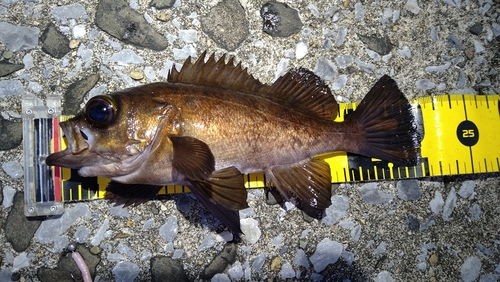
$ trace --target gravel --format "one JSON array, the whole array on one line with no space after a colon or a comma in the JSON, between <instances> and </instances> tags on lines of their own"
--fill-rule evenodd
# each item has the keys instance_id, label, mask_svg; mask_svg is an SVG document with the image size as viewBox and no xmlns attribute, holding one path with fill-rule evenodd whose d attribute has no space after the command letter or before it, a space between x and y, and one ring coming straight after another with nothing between
<instances>
[{"instance_id":1,"label":"gravel","mask_svg":"<svg viewBox=\"0 0 500 282\"><path fill-rule=\"evenodd\" d=\"M141 84L163 81L172 67L178 68L188 56L198 57L205 50L218 56L228 52L254 76L267 84L293 67L307 67L325 78L338 101L359 101L384 72L392 75L408 99L451 93L499 94L500 90L498 50L500 31L498 1L323 1L296 0L264 7L266 3L230 0L220 1L128 1L94 0L72 4L62 1L43 1L4 1L0 7L0 86L1 140L0 149L2 204L0 208L0 281L16 278L21 281L72 281L71 274L80 280L79 271L70 254L62 252L71 243L76 243L96 281L161 281L166 276L180 281L279 280L284 279L349 281L497 281L500 273L500 222L497 218L500 213L500 177L496 174L445 177L433 179L355 183L335 185L333 202L339 204L329 208L322 220L308 219L291 203L282 206L266 204L266 193L258 189L250 191L248 210L242 211L242 235L234 235L219 228L219 221L212 216L191 196L174 195L133 207L114 207L102 200L65 204L65 215L28 219L23 214L23 177L20 112L21 94L33 94L44 101L48 93L64 96L64 113L76 113L89 97ZM86 80L87 84L73 92L78 82Z\"/></svg>"}]
</instances>

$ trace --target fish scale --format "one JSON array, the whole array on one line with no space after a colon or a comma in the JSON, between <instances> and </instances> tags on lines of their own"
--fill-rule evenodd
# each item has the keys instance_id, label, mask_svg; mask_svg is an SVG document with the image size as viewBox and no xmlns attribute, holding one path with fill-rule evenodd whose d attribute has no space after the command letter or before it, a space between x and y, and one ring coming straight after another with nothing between
<instances>
[{"instance_id":1,"label":"fish scale","mask_svg":"<svg viewBox=\"0 0 500 282\"><path fill-rule=\"evenodd\" d=\"M332 183L391 180L500 172L500 148L497 137L500 126L500 95L459 95L455 94L419 98L411 101L421 137L421 155L416 166L398 166L386 161L343 152L338 152L323 154L317 157L324 159L330 166L332 179ZM66 145L64 139L60 134L59 123L71 117L61 115L60 96L47 96L47 105L29 96L22 97L23 117L25 181L25 216L34 216L63 214L65 202L104 198L105 189L110 180L102 177L84 178L78 175L77 170L56 167L52 168L44 164L45 155L39 156L40 151L46 154L64 149ZM263 173L251 173L244 176L246 188L262 188L269 184ZM358 103L340 103L336 121L342 121L357 108ZM182 186L168 186L162 188L158 194L168 194L189 192L189 188Z\"/></svg>"}]
</instances>

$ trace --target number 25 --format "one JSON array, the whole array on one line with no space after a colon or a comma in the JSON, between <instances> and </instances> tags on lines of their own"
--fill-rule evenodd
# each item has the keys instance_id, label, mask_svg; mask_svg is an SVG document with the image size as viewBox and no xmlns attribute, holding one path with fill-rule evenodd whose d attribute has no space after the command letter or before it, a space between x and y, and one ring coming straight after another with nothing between
<instances>
[{"instance_id":1,"label":"number 25","mask_svg":"<svg viewBox=\"0 0 500 282\"><path fill-rule=\"evenodd\" d=\"M462 129L463 137L464 138L473 138L475 136L474 129L464 129L463 131Z\"/></svg>"}]
</instances>

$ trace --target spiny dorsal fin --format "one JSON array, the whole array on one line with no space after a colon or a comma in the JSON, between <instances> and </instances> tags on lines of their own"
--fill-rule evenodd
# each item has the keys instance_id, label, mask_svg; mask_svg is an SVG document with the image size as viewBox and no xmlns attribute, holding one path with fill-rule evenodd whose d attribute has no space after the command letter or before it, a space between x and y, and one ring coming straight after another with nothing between
<instances>
[{"instance_id":1,"label":"spiny dorsal fin","mask_svg":"<svg viewBox=\"0 0 500 282\"><path fill-rule=\"evenodd\" d=\"M168 80L170 82L191 84L225 88L223 89L253 93L260 93L262 88L268 87L266 86L245 71L241 66L241 63L234 67L233 59L232 57L226 65L225 60L226 56L224 55L216 61L213 53L205 63L206 51L195 61L194 65L191 61L191 56L186 60L181 69L180 72L173 68L169 75Z\"/></svg>"},{"instance_id":2,"label":"spiny dorsal fin","mask_svg":"<svg viewBox=\"0 0 500 282\"><path fill-rule=\"evenodd\" d=\"M271 85L263 84L252 76L244 69L241 67L241 63L235 66L232 58L225 64L225 55L216 61L213 53L205 63L206 51L193 64L190 57L187 59L180 72L173 68L167 81L175 83L182 83L225 88L223 89L243 92L260 96L280 104L288 105L292 108L305 114L330 121L334 119L338 111L338 105L326 84L317 76L312 72L303 68L296 68L291 70Z\"/></svg>"}]
</instances>

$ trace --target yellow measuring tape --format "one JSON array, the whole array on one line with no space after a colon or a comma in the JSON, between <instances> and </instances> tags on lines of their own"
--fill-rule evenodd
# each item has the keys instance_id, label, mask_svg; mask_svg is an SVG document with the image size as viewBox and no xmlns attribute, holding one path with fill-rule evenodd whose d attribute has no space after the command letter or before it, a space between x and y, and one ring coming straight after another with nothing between
<instances>
[{"instance_id":1,"label":"yellow measuring tape","mask_svg":"<svg viewBox=\"0 0 500 282\"><path fill-rule=\"evenodd\" d=\"M497 132L500 128L500 95L443 95L416 99L412 103L423 138L421 144L421 162L415 167L396 167L391 163L379 160L341 152L326 154L319 156L328 162L331 168L332 183L340 183L344 182L388 180L466 174L500 172L500 144ZM60 195L62 201L71 201L103 198L109 180L104 178L81 178L76 171L64 168L61 172L61 190ZM266 180L262 172L245 175L245 187L250 188L261 188L266 186ZM336 121L342 121L347 114L356 108L357 103L341 103L339 115ZM161 189L160 194L180 193L189 191L188 187L178 186L168 186ZM64 142L60 142L63 150Z\"/></svg>"}]
</instances>

